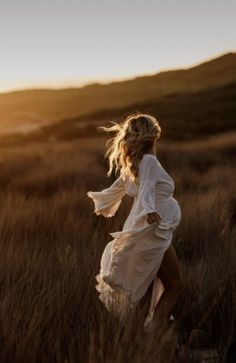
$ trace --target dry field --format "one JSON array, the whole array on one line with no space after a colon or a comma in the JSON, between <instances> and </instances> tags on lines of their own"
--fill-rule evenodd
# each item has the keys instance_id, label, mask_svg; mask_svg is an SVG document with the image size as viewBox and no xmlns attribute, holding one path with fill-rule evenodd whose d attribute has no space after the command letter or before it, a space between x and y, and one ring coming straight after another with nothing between
<instances>
[{"instance_id":1,"label":"dry field","mask_svg":"<svg viewBox=\"0 0 236 363\"><path fill-rule=\"evenodd\" d=\"M182 299L176 308L176 318L179 323L178 331L168 332L156 331L152 336L143 336L141 329L140 311L129 319L125 331L105 310L97 297L94 275L99 271L100 258L105 245L110 239L109 232L120 230L133 200L125 195L119 210L114 218L97 217L93 212L92 202L86 195L87 190L100 190L111 184L115 176L111 178L106 177L107 163L103 158L106 140L102 137L77 139L70 141L41 142L19 146L1 146L0 165L0 235L0 362L47 363L117 363L130 362L134 363L183 362L174 355L176 341L186 344L190 332L194 329L200 329L205 332L201 341L195 339L195 349L188 346L186 362L203 362L199 352L204 348L216 350L221 363L226 361L227 350L236 338L236 196L235 178L236 174L234 159L236 148L236 133L231 132L200 141L161 142L158 151L159 160L174 179L176 186L175 195L182 209L182 221L172 240L183 269L186 286Z\"/></svg>"}]
</instances>

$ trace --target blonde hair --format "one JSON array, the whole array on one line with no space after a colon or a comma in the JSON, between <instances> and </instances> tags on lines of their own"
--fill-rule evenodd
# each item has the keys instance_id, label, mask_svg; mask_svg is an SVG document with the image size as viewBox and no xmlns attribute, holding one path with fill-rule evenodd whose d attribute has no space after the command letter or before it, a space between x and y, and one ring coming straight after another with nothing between
<instances>
[{"instance_id":1,"label":"blonde hair","mask_svg":"<svg viewBox=\"0 0 236 363\"><path fill-rule=\"evenodd\" d=\"M105 127L103 126L97 127L108 132L116 132L116 136L111 138L106 142L107 149L104 158L109 158L109 169L107 173L107 177L111 175L113 168L115 168L115 172L119 171L124 177L129 176L134 183L138 177L139 163L142 158L143 154L150 150L154 141L160 137L161 133L161 128L156 118L149 114L145 114L140 112L136 112L125 117L121 123L117 123L113 121L109 121L114 125L110 127Z\"/></svg>"}]
</instances>

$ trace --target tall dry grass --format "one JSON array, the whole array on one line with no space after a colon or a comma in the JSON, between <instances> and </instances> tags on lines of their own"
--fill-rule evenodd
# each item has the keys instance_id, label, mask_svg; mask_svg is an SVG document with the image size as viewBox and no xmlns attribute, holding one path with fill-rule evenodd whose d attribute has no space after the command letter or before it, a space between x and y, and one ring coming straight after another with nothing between
<instances>
[{"instance_id":1,"label":"tall dry grass","mask_svg":"<svg viewBox=\"0 0 236 363\"><path fill-rule=\"evenodd\" d=\"M128 319L125 329L104 309L97 296L94 276L98 271L102 252L109 239L109 233L121 229L132 203L132 198L125 196L115 218L96 217L93 213L93 205L86 195L87 190L99 190L111 184L112 180L105 177L107 166L103 158L105 140L88 139L66 143L40 143L29 146L1 149L0 164L0 325L0 362L58 362L120 363L127 362L137 363L144 362L178 362L174 352L177 341L185 343L192 329L199 328L206 330L205 346L217 349L223 363L229 346L236 337L236 263L235 218L236 214L235 167L233 163L235 139L232 135L197 143L163 143L158 150L159 159L176 181L175 196L181 205L182 221L174 235L173 242L183 270L186 286L183 296L176 308L176 318L179 322L178 330L166 331L157 328L153 335L145 336L142 332L142 312L137 311ZM200 361L196 354L187 358L189 363Z\"/></svg>"}]
</instances>

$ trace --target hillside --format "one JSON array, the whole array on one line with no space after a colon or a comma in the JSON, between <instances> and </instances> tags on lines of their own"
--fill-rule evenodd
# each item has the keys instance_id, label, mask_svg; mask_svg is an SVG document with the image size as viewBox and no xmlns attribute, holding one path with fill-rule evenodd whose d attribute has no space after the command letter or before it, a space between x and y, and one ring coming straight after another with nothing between
<instances>
[{"instance_id":1,"label":"hillside","mask_svg":"<svg viewBox=\"0 0 236 363\"><path fill-rule=\"evenodd\" d=\"M185 140L202 138L209 135L236 130L236 82L229 85L199 92L182 94L175 94L163 97L156 101L155 99L145 103L134 104L130 106L111 110L104 110L84 116L61 120L50 125L42 127L40 129L25 135L13 134L0 137L0 141L1 145L42 141L69 140L82 137L91 136L104 136L104 133L97 129L97 126L102 125L109 124L108 120L119 121L127 114L136 111L149 112L157 117L162 127L162 138Z\"/></svg>"},{"instance_id":2,"label":"hillside","mask_svg":"<svg viewBox=\"0 0 236 363\"><path fill-rule=\"evenodd\" d=\"M30 90L11 92L0 94L0 133L6 133L15 131L23 131L32 129L39 125L50 124L63 118L69 118L82 116L105 109L110 110L118 109L128 107L136 104L152 102L156 102L168 95L173 94L188 94L226 85L230 83L236 82L236 53L229 53L220 57L188 69L163 72L150 76L138 77L134 79L102 85L98 84L92 84L81 88L54 90L40 89L42 90Z\"/></svg>"}]
</instances>

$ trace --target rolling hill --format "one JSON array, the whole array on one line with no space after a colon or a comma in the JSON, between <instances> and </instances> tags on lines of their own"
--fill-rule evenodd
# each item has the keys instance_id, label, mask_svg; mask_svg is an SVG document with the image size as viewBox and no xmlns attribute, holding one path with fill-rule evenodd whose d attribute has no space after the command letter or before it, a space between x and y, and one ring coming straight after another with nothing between
<instances>
[{"instance_id":1,"label":"rolling hill","mask_svg":"<svg viewBox=\"0 0 236 363\"><path fill-rule=\"evenodd\" d=\"M177 103L181 99L186 97L191 99L193 95L206 92L213 92L210 90L220 89L236 82L236 53L229 53L222 56L191 68L164 72L149 76L138 77L134 79L112 83L104 85L98 84L93 84L80 88L53 90L42 89L34 90L27 90L4 93L0 94L0 133L4 134L15 132L23 132L30 131L40 126L51 125L55 122L64 119L78 119L87 115L91 120L91 114L106 110L114 114L119 110L132 109L137 105L144 105L142 108L149 104L155 105L159 105L158 114L161 112L161 105L173 96Z\"/></svg>"},{"instance_id":2,"label":"rolling hill","mask_svg":"<svg viewBox=\"0 0 236 363\"><path fill-rule=\"evenodd\" d=\"M5 135L0 138L0 144L4 145L43 141L53 141L70 140L83 137L104 136L104 133L97 129L97 126L109 124L109 121L120 121L126 115L135 111L148 112L156 116L160 123L162 128L162 139L190 140L203 138L212 135L232 131L236 129L236 82L223 86L217 87L202 91L191 93L174 94L163 97L158 100L153 99L147 102L134 104L123 108L115 108L112 110L103 110L94 112L85 116L80 116L66 119L44 126L30 133L23 135L15 134Z\"/></svg>"}]
</instances>

